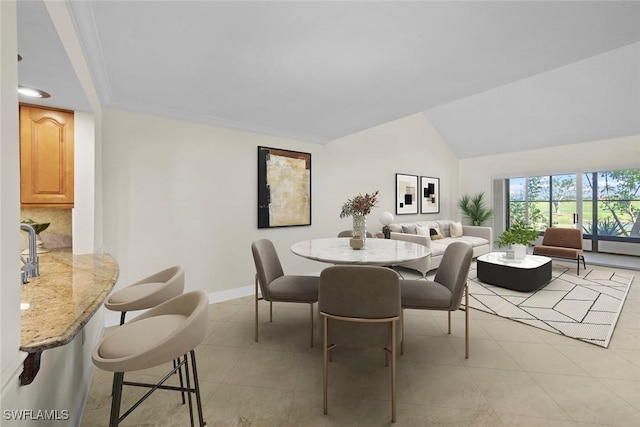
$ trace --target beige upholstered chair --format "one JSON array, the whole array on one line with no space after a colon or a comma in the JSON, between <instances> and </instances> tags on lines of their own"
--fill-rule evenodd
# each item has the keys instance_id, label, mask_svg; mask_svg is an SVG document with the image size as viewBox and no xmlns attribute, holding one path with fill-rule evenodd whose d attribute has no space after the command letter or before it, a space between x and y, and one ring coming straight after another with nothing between
<instances>
[{"instance_id":1,"label":"beige upholstered chair","mask_svg":"<svg viewBox=\"0 0 640 427\"><path fill-rule=\"evenodd\" d=\"M194 348L199 345L206 336L208 319L208 295L203 291L193 291L173 298L143 313L121 326L100 341L92 353L92 360L97 367L104 370L114 372L110 421L110 427L116 426L157 388L185 392L188 396L191 425L195 425L191 394L195 394L200 427L204 425L195 354ZM154 367L177 359L181 361L157 384L150 384L124 381L124 373ZM123 385L151 388L142 398L120 416L120 409ZM164 382L184 365L186 373L186 388L164 385ZM189 370L191 364L194 383L192 388ZM190 363L186 357L190 353Z\"/></svg>"},{"instance_id":2,"label":"beige upholstered chair","mask_svg":"<svg viewBox=\"0 0 640 427\"><path fill-rule=\"evenodd\" d=\"M323 337L323 380L324 414L328 413L328 360L332 349L337 345L366 348L380 348L386 350L386 356L391 355L391 375L392 421L396 420L396 349L399 337L397 330L401 316L399 278L393 270L384 267L364 266L335 266L323 270L320 277L319 296L319 311L322 322L320 326Z\"/></svg>"},{"instance_id":3,"label":"beige upholstered chair","mask_svg":"<svg viewBox=\"0 0 640 427\"><path fill-rule=\"evenodd\" d=\"M581 230L569 228L547 228L543 237L542 245L537 245L533 247L533 255L542 255L551 257L566 258L577 261L577 274L579 274L580 263L581 259L586 270L586 265L583 252L582 240L583 239Z\"/></svg>"},{"instance_id":4,"label":"beige upholstered chair","mask_svg":"<svg viewBox=\"0 0 640 427\"><path fill-rule=\"evenodd\" d=\"M138 281L109 295L104 304L107 309L121 312L120 325L124 324L126 312L129 311L142 310L154 307L163 302L182 294L184 287L184 268L181 266L173 266Z\"/></svg>"},{"instance_id":5,"label":"beige upholstered chair","mask_svg":"<svg viewBox=\"0 0 640 427\"><path fill-rule=\"evenodd\" d=\"M433 281L425 280L401 280L401 304L403 309L448 310L448 333L451 334L451 312L460 309L463 293L465 297L465 358L469 358L469 315L467 279L473 252L472 248L469 244L461 242L455 242L448 245ZM404 341L404 333L402 333L402 341ZM404 347L401 343L401 353Z\"/></svg>"},{"instance_id":6,"label":"beige upholstered chair","mask_svg":"<svg viewBox=\"0 0 640 427\"><path fill-rule=\"evenodd\" d=\"M315 276L291 275L284 275L283 269L274 246L270 240L263 239L252 242L252 251L256 270L255 283L255 341L258 342L258 302L263 299L270 302L270 322L273 322L273 302L309 303L310 308L310 346L313 347L313 304L318 301L318 286L319 278ZM261 298L258 292L260 287Z\"/></svg>"},{"instance_id":7,"label":"beige upholstered chair","mask_svg":"<svg viewBox=\"0 0 640 427\"><path fill-rule=\"evenodd\" d=\"M339 238L352 237L353 233L353 231L351 230L346 230L339 232L337 236ZM373 236L368 230L366 233L366 237L369 238L373 238Z\"/></svg>"}]
</instances>

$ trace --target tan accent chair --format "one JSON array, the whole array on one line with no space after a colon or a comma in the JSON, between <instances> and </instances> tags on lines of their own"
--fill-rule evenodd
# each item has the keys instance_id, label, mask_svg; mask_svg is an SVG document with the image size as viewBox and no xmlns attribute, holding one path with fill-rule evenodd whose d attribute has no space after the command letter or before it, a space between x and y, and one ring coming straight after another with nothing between
<instances>
[{"instance_id":1,"label":"tan accent chair","mask_svg":"<svg viewBox=\"0 0 640 427\"><path fill-rule=\"evenodd\" d=\"M204 425L195 354L194 350L206 336L208 320L208 295L203 291L193 291L173 298L139 315L125 324L118 327L99 342L92 354L93 363L99 368L114 373L111 410L109 426L114 427L124 420L130 413L156 389L175 390L188 395L190 419L193 427L194 421L192 394L195 394L200 427ZM178 359L179 363L156 384L152 384L124 381L124 373L154 367ZM120 409L123 385L151 388L148 392L120 416ZM163 385L166 380L184 366L186 373L186 388ZM191 388L190 364L192 368L194 384ZM191 361L186 358L189 352Z\"/></svg>"},{"instance_id":2,"label":"tan accent chair","mask_svg":"<svg viewBox=\"0 0 640 427\"><path fill-rule=\"evenodd\" d=\"M184 269L182 266L173 266L138 281L109 295L104 304L107 309L121 312L120 325L124 324L126 312L140 310L148 309L156 306L183 293L185 280Z\"/></svg>"},{"instance_id":3,"label":"tan accent chair","mask_svg":"<svg viewBox=\"0 0 640 427\"><path fill-rule=\"evenodd\" d=\"M252 251L256 270L255 283L255 341L258 342L258 300L270 301L270 322L273 322L273 302L309 303L310 308L310 346L313 347L313 304L318 301L318 288L319 278L315 276L291 275L284 275L283 269L274 246L270 240L263 239L252 242ZM260 287L260 296L258 291Z\"/></svg>"},{"instance_id":4,"label":"tan accent chair","mask_svg":"<svg viewBox=\"0 0 640 427\"><path fill-rule=\"evenodd\" d=\"M320 326L323 338L323 382L324 414L328 414L328 362L333 348L337 345L362 348L380 348L385 350L387 365L389 354L391 358L391 380L392 422L396 421L396 348L399 338L398 330L401 315L399 279L396 273L389 268L369 266L335 266L323 270L320 277L319 294L319 311L321 319Z\"/></svg>"},{"instance_id":5,"label":"tan accent chair","mask_svg":"<svg viewBox=\"0 0 640 427\"><path fill-rule=\"evenodd\" d=\"M559 258L567 258L577 261L577 273L579 276L580 261L582 261L584 268L586 268L582 244L582 233L580 229L566 228L547 228L543 237L542 244L533 247L533 254Z\"/></svg>"},{"instance_id":6,"label":"tan accent chair","mask_svg":"<svg viewBox=\"0 0 640 427\"><path fill-rule=\"evenodd\" d=\"M465 297L465 358L469 359L469 301L467 279L473 253L472 245L462 242L455 242L448 245L446 249L433 281L427 280L400 280L402 309L444 310L448 312L448 334L451 334L451 312L460 309L463 293ZM403 355L404 327L402 333L401 353Z\"/></svg>"}]
</instances>

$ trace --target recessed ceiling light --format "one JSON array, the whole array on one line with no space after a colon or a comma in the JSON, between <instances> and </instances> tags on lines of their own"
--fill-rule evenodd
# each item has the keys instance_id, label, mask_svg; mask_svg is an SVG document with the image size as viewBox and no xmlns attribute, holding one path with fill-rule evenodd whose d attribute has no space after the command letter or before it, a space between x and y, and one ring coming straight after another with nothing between
<instances>
[{"instance_id":1,"label":"recessed ceiling light","mask_svg":"<svg viewBox=\"0 0 640 427\"><path fill-rule=\"evenodd\" d=\"M24 86L19 86L18 91L21 95L34 98L49 98L51 95L48 93L41 90Z\"/></svg>"}]
</instances>

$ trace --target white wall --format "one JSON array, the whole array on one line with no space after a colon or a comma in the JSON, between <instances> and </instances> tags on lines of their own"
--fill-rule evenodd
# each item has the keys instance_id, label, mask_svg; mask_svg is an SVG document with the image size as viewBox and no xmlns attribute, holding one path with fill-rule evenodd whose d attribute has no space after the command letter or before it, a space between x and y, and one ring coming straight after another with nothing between
<instances>
[{"instance_id":1,"label":"white wall","mask_svg":"<svg viewBox=\"0 0 640 427\"><path fill-rule=\"evenodd\" d=\"M95 179L95 121L92 113L76 111L74 117L74 203L72 227L73 245L73 254L87 254L96 252L95 241L95 210L96 206L95 193L96 184Z\"/></svg>"},{"instance_id":2,"label":"white wall","mask_svg":"<svg viewBox=\"0 0 640 427\"><path fill-rule=\"evenodd\" d=\"M261 238L273 239L286 272L294 274L320 271L323 265L294 256L287 248L298 240L336 235L339 230L351 228L350 220L338 218L344 200L360 192L381 191L380 205L369 218L369 230L380 231L379 214L395 207L395 172L441 177L442 214L431 217L448 217L458 186L457 159L421 113L337 140L325 146L106 109L103 116L105 248L121 265L118 288L172 264L184 264L187 274L187 289L203 289L209 292L217 292L253 284L254 268L250 247L252 241ZM257 145L308 152L312 154L312 226L257 229ZM401 216L399 220L412 220L417 216Z\"/></svg>"},{"instance_id":3,"label":"white wall","mask_svg":"<svg viewBox=\"0 0 640 427\"><path fill-rule=\"evenodd\" d=\"M380 231L379 215L387 210L393 214L397 222L411 222L419 218L425 220L451 217L455 205L459 187L458 174L458 159L423 114L419 113L335 140L327 145L327 155L332 160L330 170L322 171L329 183L333 197L330 202L334 205L333 211L327 213L327 218L333 219L330 223L335 229L350 229L350 222L346 219L337 219L342 203L356 194L380 190L380 202L369 218L368 228ZM440 178L440 214L395 215L395 173Z\"/></svg>"},{"instance_id":4,"label":"white wall","mask_svg":"<svg viewBox=\"0 0 640 427\"><path fill-rule=\"evenodd\" d=\"M18 350L20 339L20 329L16 324L20 317L19 305L20 301L20 233L19 229L20 213L19 188L20 177L19 166L18 120L17 69L17 46L16 3L11 1L1 1L0 6L0 81L0 305L0 335L1 339L0 358L1 391L0 396L4 395L7 384L21 366L22 358Z\"/></svg>"},{"instance_id":5,"label":"white wall","mask_svg":"<svg viewBox=\"0 0 640 427\"><path fill-rule=\"evenodd\" d=\"M116 287L120 287L170 265L181 264L186 267L186 290L203 289L214 292L253 284L254 271L250 248L251 241L262 237L272 239L282 253L296 240L313 237L313 227L293 227L264 230L257 230L257 145L312 152L313 167L321 171L323 167L314 154L323 147L318 145L112 110L105 110L103 116L103 141L105 250L115 257L120 266L120 277ZM313 204L313 218L318 216L318 204ZM296 266L288 265L289 269L297 271Z\"/></svg>"}]
</instances>

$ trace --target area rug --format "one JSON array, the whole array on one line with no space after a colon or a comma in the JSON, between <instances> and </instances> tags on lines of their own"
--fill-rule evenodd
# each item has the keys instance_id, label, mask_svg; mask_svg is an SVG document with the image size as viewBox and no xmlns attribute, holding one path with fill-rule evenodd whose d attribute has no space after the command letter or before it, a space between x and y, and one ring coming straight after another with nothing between
<instances>
[{"instance_id":1,"label":"area rug","mask_svg":"<svg viewBox=\"0 0 640 427\"><path fill-rule=\"evenodd\" d=\"M543 289L531 292L521 292L485 284L477 279L476 263L474 261L469 272L469 285L470 307L552 332L607 348L634 276L627 272L613 272L591 268L580 271L580 276L576 275L576 267L570 268L559 263L553 262L552 279Z\"/></svg>"}]
</instances>

